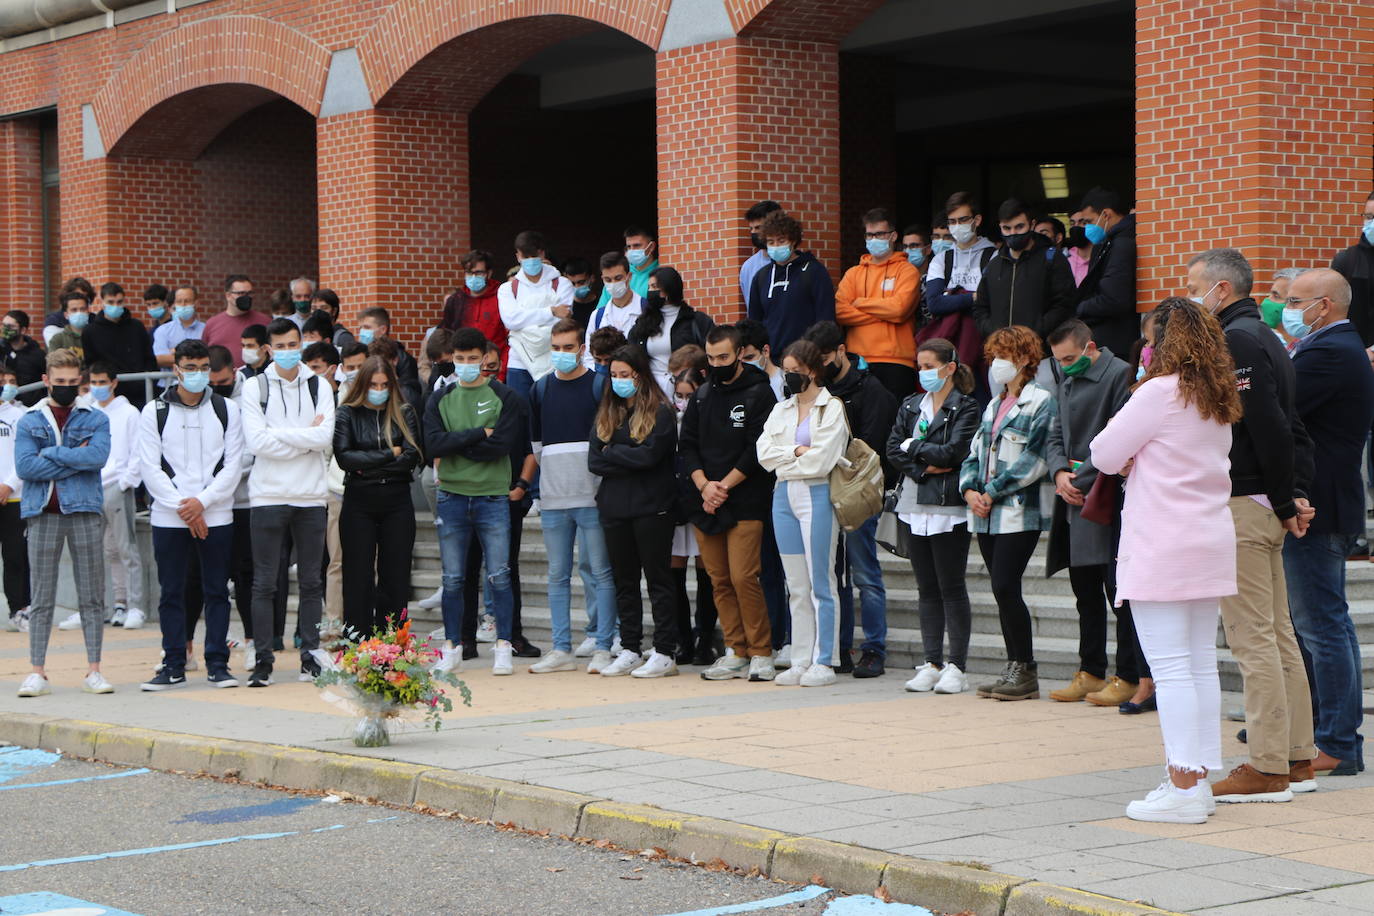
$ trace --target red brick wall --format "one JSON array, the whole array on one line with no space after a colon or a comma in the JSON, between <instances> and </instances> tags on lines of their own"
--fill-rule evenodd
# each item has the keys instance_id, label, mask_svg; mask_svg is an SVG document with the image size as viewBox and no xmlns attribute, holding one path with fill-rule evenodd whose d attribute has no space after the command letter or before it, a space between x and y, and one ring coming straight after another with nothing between
<instances>
[{"instance_id":1,"label":"red brick wall","mask_svg":"<svg viewBox=\"0 0 1374 916\"><path fill-rule=\"evenodd\" d=\"M1198 5L1174 0L1139 0L1137 7L1137 192L1140 248L1138 296L1142 310L1181 290L1189 256L1218 245L1239 247L1256 267L1257 282L1267 283L1274 270L1289 266L1326 266L1334 252L1357 241L1360 208L1371 189L1371 149L1374 145L1374 5L1362 0L1339 2L1229 0Z\"/></svg>"},{"instance_id":2,"label":"red brick wall","mask_svg":"<svg viewBox=\"0 0 1374 916\"><path fill-rule=\"evenodd\" d=\"M35 323L39 323L46 306L43 284L42 188L40 130L37 118L26 118L0 122L0 310L24 309Z\"/></svg>"}]
</instances>

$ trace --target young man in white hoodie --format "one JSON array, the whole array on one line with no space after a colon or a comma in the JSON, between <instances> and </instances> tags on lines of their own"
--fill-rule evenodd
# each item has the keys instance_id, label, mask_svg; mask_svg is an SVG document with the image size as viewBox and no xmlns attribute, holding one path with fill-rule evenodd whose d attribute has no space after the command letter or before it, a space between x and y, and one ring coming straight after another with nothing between
<instances>
[{"instance_id":1,"label":"young man in white hoodie","mask_svg":"<svg viewBox=\"0 0 1374 916\"><path fill-rule=\"evenodd\" d=\"M187 641L185 595L188 566L193 550L199 566L206 632L204 644L208 684L219 689L239 686L230 671L227 638L229 619L228 583L233 541L233 499L242 471L243 432L239 408L232 400L210 390L211 361L208 347L201 340L187 339L177 344L173 351L175 383L143 408L139 419L138 454L140 473L152 500L150 515L154 553L158 560L159 622L162 635L162 662L141 690L161 691L186 685Z\"/></svg>"},{"instance_id":2,"label":"young man in white hoodie","mask_svg":"<svg viewBox=\"0 0 1374 916\"><path fill-rule=\"evenodd\" d=\"M545 262L546 244L542 233L526 229L515 238L515 253L521 269L498 289L498 304L501 320L509 332L509 351L506 385L528 400L533 383L550 372L550 330L558 320L570 316L574 290L573 284L563 279L558 270Z\"/></svg>"},{"instance_id":3,"label":"young man in white hoodie","mask_svg":"<svg viewBox=\"0 0 1374 916\"><path fill-rule=\"evenodd\" d=\"M241 404L247 448L255 455L249 478L249 493L252 511L254 575L253 594L253 631L257 658L249 687L268 687L273 669L273 606L284 538L289 532L295 547L299 589L298 621L301 640L300 680L309 681L318 675L327 658L318 648L323 596L322 560L327 526L327 465L332 442L335 406L333 389L301 363L302 340L299 328L288 319L276 319L267 327L273 365L243 384Z\"/></svg>"},{"instance_id":4,"label":"young man in white hoodie","mask_svg":"<svg viewBox=\"0 0 1374 916\"><path fill-rule=\"evenodd\" d=\"M960 311L971 314L974 297L988 263L996 252L996 246L978 232L983 221L978 202L970 193L961 191L950 196L946 202L946 223L954 242L954 248L934 256L928 267L925 282L925 303L932 315L941 316Z\"/></svg>"}]
</instances>

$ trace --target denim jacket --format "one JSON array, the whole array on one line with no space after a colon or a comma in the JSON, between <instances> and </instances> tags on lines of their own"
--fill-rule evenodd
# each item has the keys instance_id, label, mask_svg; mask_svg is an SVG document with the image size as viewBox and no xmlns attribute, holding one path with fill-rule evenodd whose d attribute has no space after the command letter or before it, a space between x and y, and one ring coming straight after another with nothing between
<instances>
[{"instance_id":1,"label":"denim jacket","mask_svg":"<svg viewBox=\"0 0 1374 916\"><path fill-rule=\"evenodd\" d=\"M52 487L56 487L61 513L101 512L103 508L102 469L108 458L111 442L108 419L103 412L88 407L74 406L63 431L59 433L45 397L19 420L16 428L15 455L16 473L25 482L21 502L21 518L40 516L51 497Z\"/></svg>"}]
</instances>

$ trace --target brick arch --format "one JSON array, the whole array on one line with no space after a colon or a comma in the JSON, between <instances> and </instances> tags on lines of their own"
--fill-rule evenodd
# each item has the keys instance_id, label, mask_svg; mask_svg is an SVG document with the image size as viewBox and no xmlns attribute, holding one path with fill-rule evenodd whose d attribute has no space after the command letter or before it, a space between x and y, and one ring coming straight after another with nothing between
<instances>
[{"instance_id":1,"label":"brick arch","mask_svg":"<svg viewBox=\"0 0 1374 916\"><path fill-rule=\"evenodd\" d=\"M203 105L202 118L184 118L195 135L183 144L157 147L160 155L191 159L216 133L251 108L278 96L288 99L315 117L319 112L330 61L329 51L303 34L274 21L260 17L231 15L200 20L160 35L131 56L94 97L91 104L107 151L126 155L140 147L134 126L161 105L160 113L186 108L186 115Z\"/></svg>"},{"instance_id":2,"label":"brick arch","mask_svg":"<svg viewBox=\"0 0 1374 916\"><path fill-rule=\"evenodd\" d=\"M732 25L737 33L749 37L794 39L836 44L882 5L885 0L723 0Z\"/></svg>"},{"instance_id":3,"label":"brick arch","mask_svg":"<svg viewBox=\"0 0 1374 916\"><path fill-rule=\"evenodd\" d=\"M466 112L520 61L559 41L604 26L622 32L652 48L657 48L671 0L513 0L501 4L483 0L399 0L358 44L359 57L372 100L377 107L408 109L444 109Z\"/></svg>"}]
</instances>

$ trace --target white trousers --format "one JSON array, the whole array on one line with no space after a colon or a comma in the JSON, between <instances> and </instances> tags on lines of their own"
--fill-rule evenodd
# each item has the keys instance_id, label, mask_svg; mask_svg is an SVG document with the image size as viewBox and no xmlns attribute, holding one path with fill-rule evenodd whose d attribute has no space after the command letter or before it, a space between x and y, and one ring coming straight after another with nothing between
<instances>
[{"instance_id":1,"label":"white trousers","mask_svg":"<svg viewBox=\"0 0 1374 916\"><path fill-rule=\"evenodd\" d=\"M133 489L121 490L116 483L103 487L103 512L105 519L104 538L103 542L106 560L109 569L115 603L144 610L142 561L137 546L135 527L135 505Z\"/></svg>"},{"instance_id":2,"label":"white trousers","mask_svg":"<svg viewBox=\"0 0 1374 916\"><path fill-rule=\"evenodd\" d=\"M1216 645L1217 623L1220 611L1219 598L1177 602L1130 601L1138 638L1153 675L1167 764L1174 769L1195 772L1221 770L1221 700Z\"/></svg>"}]
</instances>

